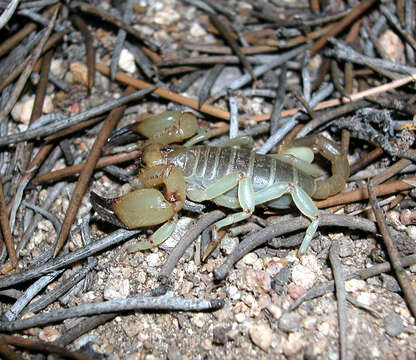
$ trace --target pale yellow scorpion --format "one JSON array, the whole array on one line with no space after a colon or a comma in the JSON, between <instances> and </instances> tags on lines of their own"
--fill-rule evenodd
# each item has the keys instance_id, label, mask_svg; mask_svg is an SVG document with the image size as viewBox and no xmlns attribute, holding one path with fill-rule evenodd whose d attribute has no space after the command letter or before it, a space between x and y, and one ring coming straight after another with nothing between
<instances>
[{"instance_id":1,"label":"pale yellow scorpion","mask_svg":"<svg viewBox=\"0 0 416 360\"><path fill-rule=\"evenodd\" d=\"M287 208L293 202L303 215L311 220L299 250L300 255L305 253L317 229L319 221L319 211L311 198L324 199L341 191L345 186L349 173L349 166L347 157L334 142L320 135L313 135L293 140L282 148L278 154L260 155L249 149L235 147L246 143L247 138L235 138L219 146L193 146L196 142L206 138L200 130L195 115L186 112L171 111L147 117L134 127L134 131L147 138L142 151L142 161L146 167L137 176L142 187L115 199L104 199L93 193L91 198L95 209L110 222L130 229L151 226L165 223L154 232L147 241L139 243L138 249L142 250L157 246L169 237L175 228L177 220L177 213L183 208L186 197L195 202L209 200L223 207L240 210L211 225L213 244L218 241L218 230L224 227L249 218L254 211L256 205L264 204L273 208ZM324 180L316 179L324 174L322 170L311 164L315 153L319 153L332 163L331 176ZM197 135L184 145L173 144ZM163 194L158 188L163 186Z\"/></svg>"}]
</instances>

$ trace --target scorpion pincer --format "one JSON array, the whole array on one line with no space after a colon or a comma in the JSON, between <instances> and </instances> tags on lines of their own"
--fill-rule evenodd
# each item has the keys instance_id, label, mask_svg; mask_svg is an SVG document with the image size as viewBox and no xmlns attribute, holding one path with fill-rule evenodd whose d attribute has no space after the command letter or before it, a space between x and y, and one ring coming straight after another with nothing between
<instances>
[{"instance_id":1,"label":"scorpion pincer","mask_svg":"<svg viewBox=\"0 0 416 360\"><path fill-rule=\"evenodd\" d=\"M273 208L288 208L293 202L303 215L310 219L311 223L307 229L298 254L304 254L317 229L319 221L319 212L312 199L324 199L341 191L345 186L349 173L349 166L347 157L334 142L320 135L313 135L293 140L281 148L278 154L260 155L244 147L238 148L234 145L247 145L247 138L235 138L219 146L195 146L195 143L208 137L206 132L200 131L196 117L191 113L171 111L147 117L134 127L134 131L147 138L142 153L142 161L145 166L137 177L142 187L115 199L105 199L92 192L91 197L95 209L105 219L115 224L129 229L164 224L151 235L149 239L138 244L138 249L142 250L157 246L167 239L174 230L177 219L177 214L182 208L186 198L196 202L211 201L222 207L240 210L213 224L211 228L213 241L204 254L205 259L218 243L218 230L224 227L249 218L257 205L263 204ZM319 153L331 163L331 176L323 180L318 178L323 175L323 171L312 163L314 153ZM175 144L191 137L195 136L182 146ZM163 187L163 193L156 188Z\"/></svg>"}]
</instances>

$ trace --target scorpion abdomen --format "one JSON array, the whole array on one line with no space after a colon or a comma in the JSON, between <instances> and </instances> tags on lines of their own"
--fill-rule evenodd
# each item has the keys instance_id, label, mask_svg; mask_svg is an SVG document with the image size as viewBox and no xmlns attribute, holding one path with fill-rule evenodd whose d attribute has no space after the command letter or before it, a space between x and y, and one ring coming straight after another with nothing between
<instances>
[{"instance_id":1,"label":"scorpion abdomen","mask_svg":"<svg viewBox=\"0 0 416 360\"><path fill-rule=\"evenodd\" d=\"M295 167L276 159L271 156L258 154L248 149L241 149L229 147L219 147L196 146L188 148L178 147L169 155L169 161L182 170L187 183L196 186L204 188L213 183L217 180L233 172L239 172L251 178L254 190L258 191L277 182L288 182L297 184L304 189L307 193L311 194L314 189L314 181L311 177ZM285 196L282 198L269 203L268 206L282 208L287 208L290 204L290 198ZM226 195L236 196L236 189L234 189Z\"/></svg>"}]
</instances>

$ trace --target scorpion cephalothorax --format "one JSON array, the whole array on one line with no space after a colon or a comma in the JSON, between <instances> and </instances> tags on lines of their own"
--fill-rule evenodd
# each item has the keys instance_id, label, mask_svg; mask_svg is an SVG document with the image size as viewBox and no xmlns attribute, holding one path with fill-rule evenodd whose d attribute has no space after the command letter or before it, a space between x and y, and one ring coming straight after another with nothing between
<instances>
[{"instance_id":1,"label":"scorpion cephalothorax","mask_svg":"<svg viewBox=\"0 0 416 360\"><path fill-rule=\"evenodd\" d=\"M213 244L217 242L219 229L250 217L257 205L264 204L270 207L281 208L288 208L292 201L303 214L311 220L299 251L300 255L305 253L319 223L319 212L311 198L323 199L342 190L349 175L349 167L346 155L342 153L335 143L320 135L312 135L292 141L281 148L279 154L267 155L260 155L246 148L231 147L229 142L217 147L201 146L194 146L195 142L206 138L206 132L198 130L197 118L192 114L173 111L150 116L135 126L134 130L147 138L142 154L142 161L145 166L137 177L142 187L116 199L104 199L92 193L92 201L95 208L105 219L119 226L134 228L149 226L165 223L146 241L139 244L138 249L146 249L159 245L174 231L178 213L182 208L186 198L196 202L209 200L221 206L243 210L232 214L212 225ZM324 174L322 170L311 164L314 153L319 153L331 162L332 174L328 179L322 180L316 179ZM174 144L196 135L183 146ZM239 139L232 139L231 145L239 145ZM214 246L210 246L204 256L205 258ZM163 187L163 193L155 188ZM247 139L240 140L246 145Z\"/></svg>"}]
</instances>

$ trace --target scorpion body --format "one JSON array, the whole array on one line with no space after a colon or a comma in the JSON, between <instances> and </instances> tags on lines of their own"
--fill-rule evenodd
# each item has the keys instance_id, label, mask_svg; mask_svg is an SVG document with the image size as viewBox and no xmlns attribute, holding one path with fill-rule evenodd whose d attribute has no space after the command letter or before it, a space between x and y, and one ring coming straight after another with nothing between
<instances>
[{"instance_id":1,"label":"scorpion body","mask_svg":"<svg viewBox=\"0 0 416 360\"><path fill-rule=\"evenodd\" d=\"M248 149L241 149L229 147L218 147L200 146L186 147L176 146L166 148L172 150L168 156L168 161L182 170L188 188L206 188L214 183L218 179L222 178L229 174L237 172L249 178L251 181L255 192L265 188L277 182L292 182L303 188L307 194L312 195L315 191L316 184L312 178L301 170L271 156L258 154ZM238 208L237 195L237 188L233 188L223 195L229 197L228 203L212 200L219 205L226 206L230 208ZM274 208L288 208L291 202L290 195L284 195L280 198L267 202L267 206Z\"/></svg>"},{"instance_id":2,"label":"scorpion body","mask_svg":"<svg viewBox=\"0 0 416 360\"><path fill-rule=\"evenodd\" d=\"M172 232L175 227L178 212L182 209L186 198L199 203L208 200L225 207L240 210L213 224L212 228L213 245L205 252L204 257L215 247L219 237L218 230L224 227L249 218L257 205L263 204L276 208L288 208L292 202L311 221L299 251L300 255L306 251L319 223L319 212L311 198L323 199L342 190L349 175L349 168L347 157L334 142L320 135L313 135L293 140L288 144L281 147L279 154L261 155L246 148L237 148L233 146L247 144L240 139L233 139L226 145L214 147L193 145L205 137L203 132L194 136L198 131L197 120L193 114L174 111L148 117L136 126L134 130L147 138L141 157L144 167L138 177L141 188L115 199L105 199L92 192L92 202L97 212L112 223L129 228L148 226L164 223L148 240L140 243L137 249L147 249L163 242ZM322 170L311 164L315 153L319 153L331 163L331 176L325 180L317 179L323 175ZM174 143L190 138L195 137L182 146ZM158 190L159 186L164 189L163 194Z\"/></svg>"}]
</instances>

